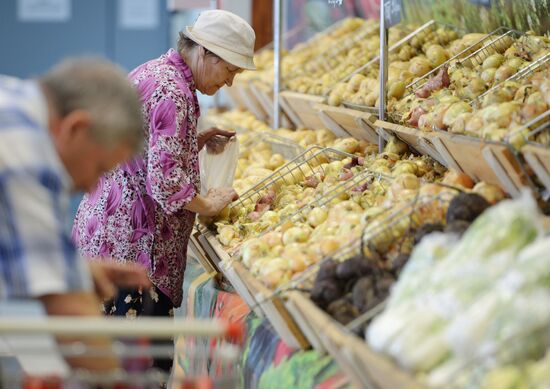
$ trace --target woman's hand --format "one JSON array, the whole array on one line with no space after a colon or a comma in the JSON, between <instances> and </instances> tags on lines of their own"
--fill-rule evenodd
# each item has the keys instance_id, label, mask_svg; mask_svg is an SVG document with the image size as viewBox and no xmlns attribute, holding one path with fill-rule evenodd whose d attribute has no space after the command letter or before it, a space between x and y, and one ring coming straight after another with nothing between
<instances>
[{"instance_id":1,"label":"woman's hand","mask_svg":"<svg viewBox=\"0 0 550 389\"><path fill-rule=\"evenodd\" d=\"M200 150L206 145L208 152L214 154L219 154L224 150L225 146L228 142L236 133L233 131L228 131L213 127L206 130L198 135L198 145Z\"/></svg>"},{"instance_id":2,"label":"woman's hand","mask_svg":"<svg viewBox=\"0 0 550 389\"><path fill-rule=\"evenodd\" d=\"M211 212L208 216L215 216L219 214L224 208L232 202L238 199L239 197L236 191L232 188L226 187L220 188L213 188L207 191L207 198L211 204Z\"/></svg>"}]
</instances>

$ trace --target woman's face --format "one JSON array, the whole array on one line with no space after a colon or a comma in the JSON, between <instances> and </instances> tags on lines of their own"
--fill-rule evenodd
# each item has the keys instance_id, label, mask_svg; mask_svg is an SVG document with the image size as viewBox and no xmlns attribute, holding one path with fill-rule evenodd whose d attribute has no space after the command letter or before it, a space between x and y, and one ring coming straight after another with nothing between
<instances>
[{"instance_id":1,"label":"woman's face","mask_svg":"<svg viewBox=\"0 0 550 389\"><path fill-rule=\"evenodd\" d=\"M225 85L231 86L235 75L243 71L242 69L228 63L222 59L206 51L202 46L200 49L199 74L195 78L195 82L198 90L202 93L208 95L213 95L221 88Z\"/></svg>"}]
</instances>

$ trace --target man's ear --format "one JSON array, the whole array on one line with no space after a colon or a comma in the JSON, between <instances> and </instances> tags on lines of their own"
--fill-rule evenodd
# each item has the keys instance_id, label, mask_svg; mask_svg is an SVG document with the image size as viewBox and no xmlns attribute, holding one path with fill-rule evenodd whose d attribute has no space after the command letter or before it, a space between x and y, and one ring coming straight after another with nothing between
<instances>
[{"instance_id":1,"label":"man's ear","mask_svg":"<svg viewBox=\"0 0 550 389\"><path fill-rule=\"evenodd\" d=\"M60 121L60 123L57 129L58 134L56 134L59 139L60 140L71 143L76 139L85 135L91 126L92 121L91 116L87 111L80 109L71 112L63 117Z\"/></svg>"}]
</instances>

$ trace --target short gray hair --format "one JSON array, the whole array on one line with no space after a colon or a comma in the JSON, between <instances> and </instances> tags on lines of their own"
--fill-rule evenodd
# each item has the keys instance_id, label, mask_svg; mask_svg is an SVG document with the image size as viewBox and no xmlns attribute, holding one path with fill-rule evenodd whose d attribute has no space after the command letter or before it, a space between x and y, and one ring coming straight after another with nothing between
<instances>
[{"instance_id":1,"label":"short gray hair","mask_svg":"<svg viewBox=\"0 0 550 389\"><path fill-rule=\"evenodd\" d=\"M183 55L184 52L188 52L198 47L203 47L207 56L211 56L217 58L221 60L219 56L197 43L187 36L182 32L179 32L179 36L177 44L177 50L180 55Z\"/></svg>"},{"instance_id":2,"label":"short gray hair","mask_svg":"<svg viewBox=\"0 0 550 389\"><path fill-rule=\"evenodd\" d=\"M109 146L114 146L125 142L137 152L142 146L144 135L140 100L136 88L131 84L122 68L104 59L88 57L81 57L64 60L39 79L54 99L59 115L64 116L75 110L80 109L87 111L91 115L92 123L90 130L95 139Z\"/></svg>"}]
</instances>

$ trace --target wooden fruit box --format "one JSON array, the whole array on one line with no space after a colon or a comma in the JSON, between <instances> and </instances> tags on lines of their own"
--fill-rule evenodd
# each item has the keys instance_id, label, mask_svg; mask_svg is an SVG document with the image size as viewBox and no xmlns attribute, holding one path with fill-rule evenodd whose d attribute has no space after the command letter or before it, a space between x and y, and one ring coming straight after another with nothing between
<instances>
[{"instance_id":1,"label":"wooden fruit box","mask_svg":"<svg viewBox=\"0 0 550 389\"><path fill-rule=\"evenodd\" d=\"M476 181L484 181L494 185L500 186L503 190L515 198L521 193L521 188L530 185L526 172L524 168L510 145L502 142L495 142L487 141L477 138L461 135L451 134L444 131L437 131L440 142L440 147L444 147L448 154L446 158L453 158L449 166L465 173Z\"/></svg>"},{"instance_id":2,"label":"wooden fruit box","mask_svg":"<svg viewBox=\"0 0 550 389\"><path fill-rule=\"evenodd\" d=\"M386 132L394 135L401 140L406 143L415 150L421 154L430 156L431 157L443 165L449 168L449 163L447 159L437 148L437 144L438 134L434 132L427 133L401 125L380 120L376 120L375 126L381 128Z\"/></svg>"},{"instance_id":3,"label":"wooden fruit box","mask_svg":"<svg viewBox=\"0 0 550 389\"><path fill-rule=\"evenodd\" d=\"M372 351L364 340L352 334L319 308L302 292L293 291L287 293L287 304L291 304L296 308L292 311L299 312L299 316L295 319L301 325L306 325L302 329L305 334L313 334L310 340L317 339L321 345L320 352L327 352L331 355L350 378L356 388L386 388L391 389L400 388L417 388L421 387L409 374L400 369L390 360ZM301 318L308 318L302 321Z\"/></svg>"},{"instance_id":4,"label":"wooden fruit box","mask_svg":"<svg viewBox=\"0 0 550 389\"><path fill-rule=\"evenodd\" d=\"M542 184L543 184L547 191L550 191L550 149L541 145L528 144L522 147L521 152L524 158L527 163L531 168Z\"/></svg>"},{"instance_id":5,"label":"wooden fruit box","mask_svg":"<svg viewBox=\"0 0 550 389\"><path fill-rule=\"evenodd\" d=\"M365 140L375 144L378 144L378 134L374 125L376 121L376 116L370 113L360 111L344 107L337 107L324 104L316 104L314 107L319 113L321 119L324 123L326 128L332 131L336 136L343 137L351 136L360 140Z\"/></svg>"},{"instance_id":6,"label":"wooden fruit box","mask_svg":"<svg viewBox=\"0 0 550 389\"><path fill-rule=\"evenodd\" d=\"M280 296L274 295L273 291L267 288L246 269L239 261L233 260L228 260L221 263L221 268L224 274L229 280L237 291L254 311L254 312L262 317L266 317L276 332L286 345L294 349L305 349L309 347L309 343L285 306Z\"/></svg>"},{"instance_id":7,"label":"wooden fruit box","mask_svg":"<svg viewBox=\"0 0 550 389\"><path fill-rule=\"evenodd\" d=\"M284 91L280 93L280 103L283 110L288 117L295 123L297 127L304 127L312 129L318 129L327 127L321 119L318 112L315 107L316 104L324 102L325 98L321 96L310 95L289 91Z\"/></svg>"}]
</instances>

